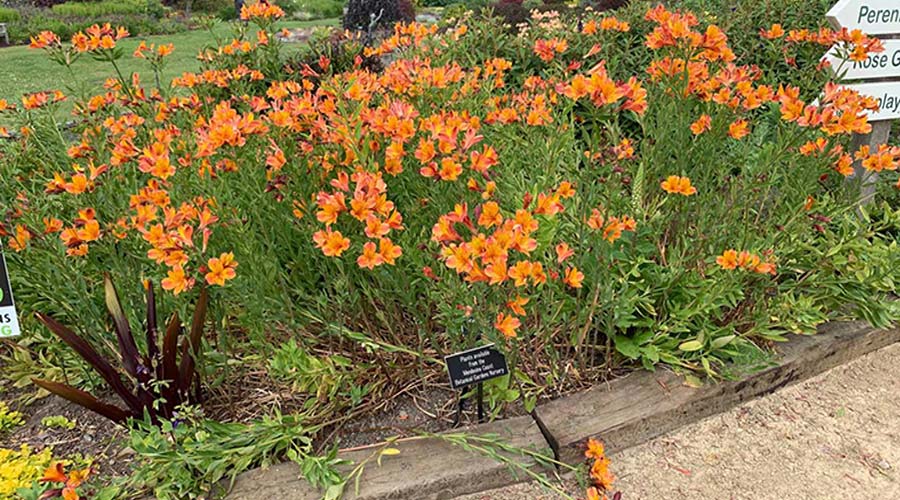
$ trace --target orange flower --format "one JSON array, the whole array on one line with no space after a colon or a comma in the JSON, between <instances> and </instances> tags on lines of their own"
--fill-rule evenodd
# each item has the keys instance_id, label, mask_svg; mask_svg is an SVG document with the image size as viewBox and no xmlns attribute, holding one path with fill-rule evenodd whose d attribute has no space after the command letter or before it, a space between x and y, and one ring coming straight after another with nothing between
<instances>
[{"instance_id":1,"label":"orange flower","mask_svg":"<svg viewBox=\"0 0 900 500\"><path fill-rule=\"evenodd\" d=\"M498 313L494 326L499 331L507 338L515 338L517 335L517 330L521 325L520 320L514 316L502 313Z\"/></svg>"},{"instance_id":2,"label":"orange flower","mask_svg":"<svg viewBox=\"0 0 900 500\"><path fill-rule=\"evenodd\" d=\"M487 201L482 207L481 213L478 219L478 224L483 227L489 228L502 223L503 219L502 215L500 213L500 207L495 201Z\"/></svg>"},{"instance_id":3,"label":"orange flower","mask_svg":"<svg viewBox=\"0 0 900 500\"><path fill-rule=\"evenodd\" d=\"M390 239L382 238L379 242L379 252L386 264L393 265L396 263L396 259L402 256L402 248L398 245L394 244Z\"/></svg>"},{"instance_id":4,"label":"orange flower","mask_svg":"<svg viewBox=\"0 0 900 500\"><path fill-rule=\"evenodd\" d=\"M605 457L601 459L595 460L591 468L590 473L591 478L597 488L608 492L612 487L615 477L608 468L610 464L609 459Z\"/></svg>"},{"instance_id":5,"label":"orange flower","mask_svg":"<svg viewBox=\"0 0 900 500\"><path fill-rule=\"evenodd\" d=\"M567 268L563 280L564 283L573 288L581 288L584 277L585 277L583 273L573 267L571 268Z\"/></svg>"},{"instance_id":6,"label":"orange flower","mask_svg":"<svg viewBox=\"0 0 900 500\"><path fill-rule=\"evenodd\" d=\"M14 251L19 252L25 249L32 238L30 231L23 225L19 224L15 226L15 236L9 240L9 245Z\"/></svg>"},{"instance_id":7,"label":"orange flower","mask_svg":"<svg viewBox=\"0 0 900 500\"><path fill-rule=\"evenodd\" d=\"M729 125L729 130L728 135L737 140L741 139L749 134L748 122L744 119L738 119Z\"/></svg>"},{"instance_id":8,"label":"orange flower","mask_svg":"<svg viewBox=\"0 0 900 500\"><path fill-rule=\"evenodd\" d=\"M607 500L607 496L601 493L597 488L592 486L587 488L586 493L586 500Z\"/></svg>"},{"instance_id":9,"label":"orange flower","mask_svg":"<svg viewBox=\"0 0 900 500\"><path fill-rule=\"evenodd\" d=\"M357 264L362 268L374 269L376 267L382 265L385 261L382 255L377 250L376 244L370 241L364 244L362 253L357 260Z\"/></svg>"},{"instance_id":10,"label":"orange flower","mask_svg":"<svg viewBox=\"0 0 900 500\"><path fill-rule=\"evenodd\" d=\"M350 244L350 240L346 238L338 231L333 231L329 229L317 231L313 236L313 240L317 248L320 248L325 256L330 256L339 257L343 252L349 248Z\"/></svg>"},{"instance_id":11,"label":"orange flower","mask_svg":"<svg viewBox=\"0 0 900 500\"><path fill-rule=\"evenodd\" d=\"M63 222L60 220L53 217L44 217L43 220L45 227L44 233L49 234L56 233L61 231L63 227Z\"/></svg>"},{"instance_id":12,"label":"orange flower","mask_svg":"<svg viewBox=\"0 0 900 500\"><path fill-rule=\"evenodd\" d=\"M597 460L605 458L605 449L603 443L593 438L589 438L587 444L587 448L585 452L585 458L597 459Z\"/></svg>"},{"instance_id":13,"label":"orange flower","mask_svg":"<svg viewBox=\"0 0 900 500\"><path fill-rule=\"evenodd\" d=\"M56 496L60 496L65 500L79 500L79 496L76 490L86 480L90 473L90 469L74 470L67 475L65 474L62 462L55 462L49 467L45 471L40 481L43 482L64 483L64 488L56 490L50 490L44 494L41 498L52 498Z\"/></svg>"},{"instance_id":14,"label":"orange flower","mask_svg":"<svg viewBox=\"0 0 900 500\"><path fill-rule=\"evenodd\" d=\"M634 157L634 149L630 139L625 138L620 141L618 145L613 148L613 153L616 154L617 159L622 160L628 159Z\"/></svg>"},{"instance_id":15,"label":"orange flower","mask_svg":"<svg viewBox=\"0 0 900 500\"><path fill-rule=\"evenodd\" d=\"M222 253L220 257L209 259L207 264L210 271L205 275L206 282L210 285L224 286L227 281L236 277L236 273L235 269L238 265L234 260L234 254L230 252L228 253Z\"/></svg>"},{"instance_id":16,"label":"orange flower","mask_svg":"<svg viewBox=\"0 0 900 500\"><path fill-rule=\"evenodd\" d=\"M767 30L763 29L760 30L760 34L763 38L770 39L770 40L783 37L786 34L781 24L776 24L772 25L770 29Z\"/></svg>"},{"instance_id":17,"label":"orange flower","mask_svg":"<svg viewBox=\"0 0 900 500\"><path fill-rule=\"evenodd\" d=\"M161 283L163 289L171 291L176 295L190 289L194 286L195 280L187 276L182 266L176 266L168 271L167 278L163 279Z\"/></svg>"},{"instance_id":18,"label":"orange flower","mask_svg":"<svg viewBox=\"0 0 900 500\"><path fill-rule=\"evenodd\" d=\"M556 246L557 262L561 263L573 255L574 255L574 251L570 248L568 244L563 242Z\"/></svg>"},{"instance_id":19,"label":"orange flower","mask_svg":"<svg viewBox=\"0 0 900 500\"><path fill-rule=\"evenodd\" d=\"M686 196L697 194L697 189L691 185L691 180L687 177L683 177L672 175L664 181L661 184L662 189L671 194L680 194Z\"/></svg>"},{"instance_id":20,"label":"orange flower","mask_svg":"<svg viewBox=\"0 0 900 500\"><path fill-rule=\"evenodd\" d=\"M519 261L509 269L508 276L513 279L516 287L524 286L527 282L527 280L532 274L532 263L527 261Z\"/></svg>"},{"instance_id":21,"label":"orange flower","mask_svg":"<svg viewBox=\"0 0 900 500\"><path fill-rule=\"evenodd\" d=\"M722 255L716 258L716 262L722 269L729 270L733 270L737 268L738 264L738 255L737 251L733 249L730 249L725 251Z\"/></svg>"},{"instance_id":22,"label":"orange flower","mask_svg":"<svg viewBox=\"0 0 900 500\"><path fill-rule=\"evenodd\" d=\"M530 299L521 297L520 295L517 295L515 299L507 302L507 307L515 314L523 317L526 313L523 306L527 305Z\"/></svg>"},{"instance_id":23,"label":"orange flower","mask_svg":"<svg viewBox=\"0 0 900 500\"><path fill-rule=\"evenodd\" d=\"M691 124L690 129L694 135L699 135L711 129L711 118L708 114L703 114L696 121Z\"/></svg>"}]
</instances>

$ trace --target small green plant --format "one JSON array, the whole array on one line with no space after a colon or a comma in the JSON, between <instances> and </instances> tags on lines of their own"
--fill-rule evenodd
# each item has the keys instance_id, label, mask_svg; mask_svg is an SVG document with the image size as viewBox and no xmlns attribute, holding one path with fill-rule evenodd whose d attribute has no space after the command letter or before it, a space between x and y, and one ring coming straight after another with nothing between
<instances>
[{"instance_id":1,"label":"small green plant","mask_svg":"<svg viewBox=\"0 0 900 500\"><path fill-rule=\"evenodd\" d=\"M71 420L66 417L62 415L55 415L41 418L41 424L46 427L51 428L56 428L60 429L71 430L75 428L76 424L76 420Z\"/></svg>"},{"instance_id":2,"label":"small green plant","mask_svg":"<svg viewBox=\"0 0 900 500\"><path fill-rule=\"evenodd\" d=\"M16 427L21 425L25 422L21 413L17 411L11 411L5 402L0 402L0 435L2 435Z\"/></svg>"},{"instance_id":3,"label":"small green plant","mask_svg":"<svg viewBox=\"0 0 900 500\"><path fill-rule=\"evenodd\" d=\"M306 478L315 485L326 488L341 482L341 477L335 468L340 462L333 451L323 456L315 456L311 437L320 427L306 427L303 416L274 414L248 424L236 423L222 423L202 418L189 408L180 408L179 423L164 419L158 427L147 421L136 421L130 435L130 446L138 453L140 466L131 478L133 484L149 487L155 497L161 500L192 498L219 493L221 480L233 481L238 474L253 467L270 465L287 457L299 464Z\"/></svg>"},{"instance_id":4,"label":"small green plant","mask_svg":"<svg viewBox=\"0 0 900 500\"><path fill-rule=\"evenodd\" d=\"M269 373L274 379L291 384L294 391L299 392L314 392L320 398L333 397L342 386L342 377L341 370L352 365L350 360L341 356L333 355L326 358L320 358L310 354L292 339L281 346L276 350L269 364Z\"/></svg>"},{"instance_id":5,"label":"small green plant","mask_svg":"<svg viewBox=\"0 0 900 500\"><path fill-rule=\"evenodd\" d=\"M109 386L127 405L127 410L101 401L87 392L62 383L38 379L31 379L38 386L121 424L129 418L142 418L147 414L152 422L174 417L175 409L184 403L193 401L192 385L195 381L195 363L202 338L208 303L208 293L203 287L194 313L190 336L177 345L183 328L177 313L170 320L160 347L158 342L157 309L152 283L146 281L147 307L145 331L147 351L144 355L139 352L132 331L111 277L105 275L105 292L106 304L114 323L123 367L134 384L124 381L112 363L99 354L91 345L71 330L49 316L39 313L36 317L95 369Z\"/></svg>"}]
</instances>

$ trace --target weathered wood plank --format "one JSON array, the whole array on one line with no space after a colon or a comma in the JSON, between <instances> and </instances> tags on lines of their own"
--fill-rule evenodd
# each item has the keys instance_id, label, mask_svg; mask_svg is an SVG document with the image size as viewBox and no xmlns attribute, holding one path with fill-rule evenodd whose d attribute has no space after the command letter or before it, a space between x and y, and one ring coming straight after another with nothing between
<instances>
[{"instance_id":1,"label":"weathered wood plank","mask_svg":"<svg viewBox=\"0 0 900 500\"><path fill-rule=\"evenodd\" d=\"M400 455L383 457L380 468L374 461L367 466L361 481L359 495L355 494L351 485L344 498L362 500L441 500L503 486L517 482L506 467L492 459L467 451L439 439L423 439L397 443L394 447L400 450ZM265 470L255 470L240 475L227 499L239 500L318 500L322 496L300 477L298 466L292 463L283 463ZM530 447L537 450L548 449L546 442L530 417L524 416L459 430L481 434L497 434L509 443L519 447ZM342 454L341 458L358 462L371 456L372 450Z\"/></svg>"}]
</instances>

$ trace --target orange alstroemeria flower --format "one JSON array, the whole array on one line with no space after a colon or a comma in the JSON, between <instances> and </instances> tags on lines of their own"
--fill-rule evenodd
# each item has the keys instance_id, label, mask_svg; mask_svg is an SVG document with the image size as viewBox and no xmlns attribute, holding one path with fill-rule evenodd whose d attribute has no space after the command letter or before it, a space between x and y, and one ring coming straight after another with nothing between
<instances>
[{"instance_id":1,"label":"orange alstroemeria flower","mask_svg":"<svg viewBox=\"0 0 900 500\"><path fill-rule=\"evenodd\" d=\"M673 194L680 194L686 196L690 196L697 193L697 189L691 185L690 178L672 175L664 181L661 184L662 189L668 193Z\"/></svg>"},{"instance_id":2,"label":"orange alstroemeria flower","mask_svg":"<svg viewBox=\"0 0 900 500\"><path fill-rule=\"evenodd\" d=\"M567 285L573 288L581 288L585 275L580 271L576 268L572 267L573 268L567 268L564 275L563 282Z\"/></svg>"},{"instance_id":3,"label":"orange alstroemeria flower","mask_svg":"<svg viewBox=\"0 0 900 500\"><path fill-rule=\"evenodd\" d=\"M716 262L722 269L729 270L733 270L737 268L738 264L738 254L736 250L730 249L725 251L722 255L716 258Z\"/></svg>"},{"instance_id":4,"label":"orange alstroemeria flower","mask_svg":"<svg viewBox=\"0 0 900 500\"><path fill-rule=\"evenodd\" d=\"M749 126L747 120L739 119L729 125L729 136L737 140L741 139L749 134Z\"/></svg>"},{"instance_id":5,"label":"orange alstroemeria flower","mask_svg":"<svg viewBox=\"0 0 900 500\"><path fill-rule=\"evenodd\" d=\"M60 483L64 484L63 488L49 490L42 495L40 499L45 499L61 497L65 500L79 500L79 496L76 490L79 486L83 484L91 472L89 468L80 470L73 470L67 475L65 474L62 462L54 462L44 473L41 482Z\"/></svg>"},{"instance_id":6,"label":"orange alstroemeria flower","mask_svg":"<svg viewBox=\"0 0 900 500\"><path fill-rule=\"evenodd\" d=\"M517 330L521 325L521 321L514 316L502 313L498 313L494 326L499 331L507 338L515 338L517 335Z\"/></svg>"},{"instance_id":7,"label":"orange alstroemeria flower","mask_svg":"<svg viewBox=\"0 0 900 500\"><path fill-rule=\"evenodd\" d=\"M711 129L711 118L708 114L703 114L696 121L691 124L690 128L691 132L695 135L700 135L705 132Z\"/></svg>"},{"instance_id":8,"label":"orange alstroemeria flower","mask_svg":"<svg viewBox=\"0 0 900 500\"><path fill-rule=\"evenodd\" d=\"M207 264L209 271L204 277L209 285L225 286L226 281L236 278L236 273L235 269L238 264L234 260L234 254L230 252L228 253L222 253L220 257L216 257L209 259Z\"/></svg>"},{"instance_id":9,"label":"orange alstroemeria flower","mask_svg":"<svg viewBox=\"0 0 900 500\"><path fill-rule=\"evenodd\" d=\"M345 251L350 247L350 240L346 238L338 231L333 231L329 229L317 231L313 236L313 240L317 248L320 248L325 256L339 257Z\"/></svg>"},{"instance_id":10,"label":"orange alstroemeria flower","mask_svg":"<svg viewBox=\"0 0 900 500\"><path fill-rule=\"evenodd\" d=\"M161 281L161 285L164 290L172 291L175 296L187 290L189 290L194 286L195 282L194 278L188 277L183 267L181 266L176 266L169 270L166 278Z\"/></svg>"}]
</instances>

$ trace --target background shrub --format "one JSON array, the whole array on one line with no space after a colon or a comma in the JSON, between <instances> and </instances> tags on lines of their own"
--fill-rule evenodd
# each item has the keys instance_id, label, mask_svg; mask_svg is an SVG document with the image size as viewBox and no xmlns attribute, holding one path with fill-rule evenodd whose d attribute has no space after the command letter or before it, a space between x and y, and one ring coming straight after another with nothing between
<instances>
[{"instance_id":1,"label":"background shrub","mask_svg":"<svg viewBox=\"0 0 900 500\"><path fill-rule=\"evenodd\" d=\"M12 8L0 7L0 22L7 23L11 22L16 21L20 18L20 16L17 10Z\"/></svg>"},{"instance_id":2,"label":"background shrub","mask_svg":"<svg viewBox=\"0 0 900 500\"><path fill-rule=\"evenodd\" d=\"M296 8L292 15L296 18L307 19L323 19L340 17L343 13L344 2L340 0L295 0Z\"/></svg>"},{"instance_id":3,"label":"background shrub","mask_svg":"<svg viewBox=\"0 0 900 500\"><path fill-rule=\"evenodd\" d=\"M166 9L159 0L102 0L104 1L87 3L79 2L68 2L56 5L51 8L52 12L61 16L88 17L99 18L110 15L143 14L158 18L165 16Z\"/></svg>"},{"instance_id":4,"label":"background shrub","mask_svg":"<svg viewBox=\"0 0 900 500\"><path fill-rule=\"evenodd\" d=\"M20 7L17 12L18 18L10 22L8 28L11 43L27 43L31 37L45 30L52 31L65 40L69 38L75 33L95 24L108 22L114 25L123 26L133 35L146 35L169 34L185 31L189 26L173 18L166 17L167 8L158 0L132 0L118 1L106 0L101 2L85 3L69 2L56 5L50 9L31 7Z\"/></svg>"}]
</instances>

